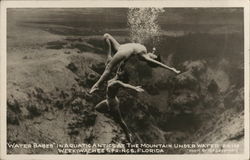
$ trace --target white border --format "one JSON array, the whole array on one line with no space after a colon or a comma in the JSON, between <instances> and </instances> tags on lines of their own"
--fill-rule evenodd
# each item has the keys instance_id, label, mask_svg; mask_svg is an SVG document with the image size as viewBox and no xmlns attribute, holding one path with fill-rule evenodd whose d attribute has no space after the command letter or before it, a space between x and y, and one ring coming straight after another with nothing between
<instances>
[{"instance_id":1,"label":"white border","mask_svg":"<svg viewBox=\"0 0 250 160\"><path fill-rule=\"evenodd\" d=\"M0 19L1 29L1 35L0 39L1 41L0 48L1 46L0 59L0 66L1 70L0 75L0 89L1 93L0 102L0 108L1 114L0 118L1 132L0 143L1 141L0 152L0 159L16 159L18 160L23 159L27 160L32 159L58 159L62 160L67 159L89 159L93 160L106 159L113 160L118 159L122 160L133 159L149 159L162 160L168 158L172 160L182 159L189 160L198 159L200 160L205 159L209 160L211 159L215 160L216 159L223 160L227 159L236 160L245 160L249 159L249 2L246 0L239 0L235 1L225 0L216 1L208 0L200 0L192 1L194 0L184 1L179 0L177 1L107 1L102 1L1 1L1 15ZM6 102L6 77L6 62L7 64L6 55L6 9L9 8L85 8L88 7L167 7L165 8L180 7L244 7L244 65L245 69L244 72L245 88L244 92L245 104L245 118L244 116L245 132L244 143L245 145L244 150L244 154L211 154L189 155L191 154L183 155L25 155L21 154L15 155L7 155L6 148Z\"/></svg>"}]
</instances>

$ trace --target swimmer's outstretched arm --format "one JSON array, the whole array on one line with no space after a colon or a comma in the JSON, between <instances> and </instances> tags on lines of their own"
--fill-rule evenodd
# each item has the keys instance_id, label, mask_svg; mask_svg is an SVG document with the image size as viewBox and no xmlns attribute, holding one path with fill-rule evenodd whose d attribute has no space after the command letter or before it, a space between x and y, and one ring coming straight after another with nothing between
<instances>
[{"instance_id":1,"label":"swimmer's outstretched arm","mask_svg":"<svg viewBox=\"0 0 250 160\"><path fill-rule=\"evenodd\" d=\"M168 69L178 74L179 73L181 72L179 71L174 68L170 67L155 60L151 58L147 55L142 55L143 58L147 61L152 62L158 65L163 68Z\"/></svg>"},{"instance_id":2,"label":"swimmer's outstretched arm","mask_svg":"<svg viewBox=\"0 0 250 160\"><path fill-rule=\"evenodd\" d=\"M117 83L121 85L121 86L125 88L129 88L134 90L138 92L142 92L145 90L140 87L142 86L134 86L123 82L118 80L116 80L115 83Z\"/></svg>"}]
</instances>

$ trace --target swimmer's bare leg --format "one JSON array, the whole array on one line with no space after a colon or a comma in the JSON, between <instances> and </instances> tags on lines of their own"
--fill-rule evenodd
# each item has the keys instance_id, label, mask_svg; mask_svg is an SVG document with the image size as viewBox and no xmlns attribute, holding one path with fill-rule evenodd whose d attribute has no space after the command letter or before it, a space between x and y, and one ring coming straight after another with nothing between
<instances>
[{"instance_id":1,"label":"swimmer's bare leg","mask_svg":"<svg viewBox=\"0 0 250 160\"><path fill-rule=\"evenodd\" d=\"M111 43L110 48L111 50L111 44L112 45L112 46L115 50L115 52L117 52L120 46L120 45L116 39L114 37L107 33L106 34L105 32L104 37L107 42L107 39L110 43L110 45Z\"/></svg>"},{"instance_id":2,"label":"swimmer's bare leg","mask_svg":"<svg viewBox=\"0 0 250 160\"><path fill-rule=\"evenodd\" d=\"M118 69L117 70L117 74L118 74L124 71L124 69L126 62L124 59L119 65Z\"/></svg>"},{"instance_id":3,"label":"swimmer's bare leg","mask_svg":"<svg viewBox=\"0 0 250 160\"><path fill-rule=\"evenodd\" d=\"M121 56L118 53L114 56L113 56L112 60L107 64L105 70L98 81L93 85L89 93L93 93L94 91L99 90L99 86L106 80L107 80L107 79L111 72L113 68L123 60L123 57Z\"/></svg>"},{"instance_id":4,"label":"swimmer's bare leg","mask_svg":"<svg viewBox=\"0 0 250 160\"><path fill-rule=\"evenodd\" d=\"M120 62L118 69L117 69L115 77L113 79L117 80L118 78L119 80L119 76L124 72L125 62L126 61L121 61L123 62Z\"/></svg>"},{"instance_id":5,"label":"swimmer's bare leg","mask_svg":"<svg viewBox=\"0 0 250 160\"><path fill-rule=\"evenodd\" d=\"M107 37L106 39L104 35L104 37L106 42L108 46L108 55L107 60L105 65L106 65L110 62L112 58L111 49L111 43L109 39Z\"/></svg>"},{"instance_id":6,"label":"swimmer's bare leg","mask_svg":"<svg viewBox=\"0 0 250 160\"><path fill-rule=\"evenodd\" d=\"M114 106L116 109L115 108L116 112L115 114L114 112L114 116L113 114L115 122L119 124L125 133L127 139L131 144L132 140L132 135L131 133L133 132L131 132L126 124L123 119L120 111L119 104L118 106Z\"/></svg>"},{"instance_id":7,"label":"swimmer's bare leg","mask_svg":"<svg viewBox=\"0 0 250 160\"><path fill-rule=\"evenodd\" d=\"M89 94L90 93L93 93L94 91L99 90L99 85L105 81L107 79L111 72L112 68L110 65L110 63L108 64L107 65L104 72L103 73L98 81L94 84L90 90Z\"/></svg>"},{"instance_id":8,"label":"swimmer's bare leg","mask_svg":"<svg viewBox=\"0 0 250 160\"><path fill-rule=\"evenodd\" d=\"M118 121L118 122L123 130L124 130L125 134L127 138L130 143L132 142L132 136L131 132L126 124L122 118L121 116Z\"/></svg>"}]
</instances>

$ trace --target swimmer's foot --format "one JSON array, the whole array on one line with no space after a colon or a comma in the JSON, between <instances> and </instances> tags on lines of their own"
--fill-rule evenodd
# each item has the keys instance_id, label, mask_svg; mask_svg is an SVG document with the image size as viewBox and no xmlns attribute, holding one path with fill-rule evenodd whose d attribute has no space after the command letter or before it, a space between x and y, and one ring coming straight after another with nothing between
<instances>
[{"instance_id":1,"label":"swimmer's foot","mask_svg":"<svg viewBox=\"0 0 250 160\"><path fill-rule=\"evenodd\" d=\"M181 73L179 72L181 71L176 71L177 74Z\"/></svg>"},{"instance_id":2,"label":"swimmer's foot","mask_svg":"<svg viewBox=\"0 0 250 160\"><path fill-rule=\"evenodd\" d=\"M98 88L100 87L98 87L94 85L90 90L89 92L90 94L100 89Z\"/></svg>"},{"instance_id":3,"label":"swimmer's foot","mask_svg":"<svg viewBox=\"0 0 250 160\"><path fill-rule=\"evenodd\" d=\"M177 74L181 73L179 72L181 71L174 69L176 68L171 69Z\"/></svg>"},{"instance_id":4,"label":"swimmer's foot","mask_svg":"<svg viewBox=\"0 0 250 160\"><path fill-rule=\"evenodd\" d=\"M132 134L129 134L129 142L132 143L133 142L133 138Z\"/></svg>"}]
</instances>

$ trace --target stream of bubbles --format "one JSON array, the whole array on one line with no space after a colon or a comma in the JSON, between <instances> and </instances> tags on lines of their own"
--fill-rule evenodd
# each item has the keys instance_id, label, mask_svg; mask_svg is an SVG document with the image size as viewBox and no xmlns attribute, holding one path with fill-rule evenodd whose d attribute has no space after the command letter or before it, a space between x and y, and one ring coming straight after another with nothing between
<instances>
[{"instance_id":1,"label":"stream of bubbles","mask_svg":"<svg viewBox=\"0 0 250 160\"><path fill-rule=\"evenodd\" d=\"M159 40L160 28L158 24L157 19L160 13L164 12L164 9L160 8L129 8L128 14L127 19L128 17L128 24L130 32L130 40L133 42L140 43L144 44L149 42L153 45L155 45Z\"/></svg>"}]
</instances>

